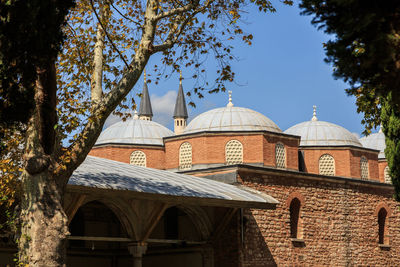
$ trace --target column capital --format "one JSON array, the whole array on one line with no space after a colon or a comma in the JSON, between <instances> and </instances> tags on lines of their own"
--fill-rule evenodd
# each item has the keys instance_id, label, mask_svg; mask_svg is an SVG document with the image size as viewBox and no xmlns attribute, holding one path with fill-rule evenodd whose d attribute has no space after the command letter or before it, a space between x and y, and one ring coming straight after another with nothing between
<instances>
[{"instance_id":1,"label":"column capital","mask_svg":"<svg viewBox=\"0 0 400 267\"><path fill-rule=\"evenodd\" d=\"M133 242L128 244L128 249L130 253L133 257L138 257L140 258L146 253L147 249L147 243L143 242Z\"/></svg>"}]
</instances>

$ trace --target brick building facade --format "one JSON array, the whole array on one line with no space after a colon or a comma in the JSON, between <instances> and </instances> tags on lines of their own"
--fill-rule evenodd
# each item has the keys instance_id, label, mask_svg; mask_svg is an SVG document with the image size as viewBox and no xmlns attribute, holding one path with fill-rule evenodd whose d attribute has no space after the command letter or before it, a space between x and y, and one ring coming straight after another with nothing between
<instances>
[{"instance_id":1,"label":"brick building facade","mask_svg":"<svg viewBox=\"0 0 400 267\"><path fill-rule=\"evenodd\" d=\"M184 97L180 91L174 113L176 134L163 137L162 144L156 147L148 147L141 144L98 144L89 154L128 163L130 153L140 150L146 154L148 167L173 171L246 187L271 196L279 201L275 210L243 208L234 211L231 218L217 239L213 240L211 247L213 251L213 266L286 266L290 265L321 266L397 266L400 261L400 221L399 204L393 200L393 189L388 178L387 163L383 152L384 146L375 141L382 132L360 140L341 126L317 120L315 108L313 118L308 122L300 123L283 132L271 121L263 115L249 109L233 107L231 97L227 106L201 114L186 126L187 113L178 105L184 105Z\"/></svg>"}]
</instances>

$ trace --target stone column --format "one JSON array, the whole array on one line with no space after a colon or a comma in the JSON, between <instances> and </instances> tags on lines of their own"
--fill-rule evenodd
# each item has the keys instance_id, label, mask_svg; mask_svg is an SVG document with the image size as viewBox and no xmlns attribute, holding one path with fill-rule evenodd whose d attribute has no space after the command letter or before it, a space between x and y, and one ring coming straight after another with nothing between
<instances>
[{"instance_id":1,"label":"stone column","mask_svg":"<svg viewBox=\"0 0 400 267\"><path fill-rule=\"evenodd\" d=\"M202 252L203 256L203 267L214 267L214 251L212 247L213 246L206 246L203 250Z\"/></svg>"},{"instance_id":2,"label":"stone column","mask_svg":"<svg viewBox=\"0 0 400 267\"><path fill-rule=\"evenodd\" d=\"M128 249L130 253L133 257L133 267L142 267L142 257L145 253L147 249L147 245L146 243L138 242L136 243L132 243L128 244Z\"/></svg>"}]
</instances>

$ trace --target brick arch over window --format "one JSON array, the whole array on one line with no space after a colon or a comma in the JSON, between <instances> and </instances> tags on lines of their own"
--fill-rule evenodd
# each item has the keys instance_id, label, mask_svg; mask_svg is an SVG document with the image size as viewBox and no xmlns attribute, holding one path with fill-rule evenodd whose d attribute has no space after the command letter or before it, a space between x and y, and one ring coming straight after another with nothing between
<instances>
[{"instance_id":1,"label":"brick arch over window","mask_svg":"<svg viewBox=\"0 0 400 267\"><path fill-rule=\"evenodd\" d=\"M190 170L192 167L192 147L190 143L189 142L185 142L180 146L179 153L179 170Z\"/></svg>"},{"instance_id":2,"label":"brick arch over window","mask_svg":"<svg viewBox=\"0 0 400 267\"><path fill-rule=\"evenodd\" d=\"M229 165L238 164L243 163L243 147L242 143L237 140L230 140L230 141L226 143L225 150L225 154L226 164Z\"/></svg>"},{"instance_id":3,"label":"brick arch over window","mask_svg":"<svg viewBox=\"0 0 400 267\"><path fill-rule=\"evenodd\" d=\"M142 151L138 150L131 152L130 160L130 164L138 166L146 167L146 154Z\"/></svg>"},{"instance_id":4,"label":"brick arch over window","mask_svg":"<svg viewBox=\"0 0 400 267\"><path fill-rule=\"evenodd\" d=\"M364 156L362 156L360 160L361 177L361 179L368 179L369 177L368 161L366 157Z\"/></svg>"},{"instance_id":5,"label":"brick arch over window","mask_svg":"<svg viewBox=\"0 0 400 267\"><path fill-rule=\"evenodd\" d=\"M387 183L391 184L392 182L389 170L389 166L386 166L384 170L384 179L385 183Z\"/></svg>"},{"instance_id":6,"label":"brick arch over window","mask_svg":"<svg viewBox=\"0 0 400 267\"><path fill-rule=\"evenodd\" d=\"M277 168L285 168L286 166L286 159L285 146L281 143L276 143L275 151L276 165Z\"/></svg>"},{"instance_id":7,"label":"brick arch over window","mask_svg":"<svg viewBox=\"0 0 400 267\"><path fill-rule=\"evenodd\" d=\"M323 175L334 176L335 174L335 162L334 157L329 154L323 154L319 159L319 174Z\"/></svg>"},{"instance_id":8,"label":"brick arch over window","mask_svg":"<svg viewBox=\"0 0 400 267\"><path fill-rule=\"evenodd\" d=\"M381 202L376 206L374 214L376 216L378 216L378 214L382 207L383 208L387 211L388 218L389 217L392 215L392 211L390 207L389 207L387 203L383 202Z\"/></svg>"}]
</instances>

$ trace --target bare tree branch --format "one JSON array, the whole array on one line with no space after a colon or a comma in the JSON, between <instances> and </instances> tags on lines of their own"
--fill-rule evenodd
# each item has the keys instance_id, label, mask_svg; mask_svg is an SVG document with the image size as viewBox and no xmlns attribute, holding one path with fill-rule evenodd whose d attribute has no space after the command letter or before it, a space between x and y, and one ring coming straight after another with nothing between
<instances>
[{"instance_id":1,"label":"bare tree branch","mask_svg":"<svg viewBox=\"0 0 400 267\"><path fill-rule=\"evenodd\" d=\"M105 19L103 18L107 16L105 7L100 0L99 2L100 14L98 18L96 37L96 41L94 49L93 67L93 71L91 79L91 95L92 105L97 102L101 100L102 96L103 62L103 56L104 44L105 34L101 22ZM94 8L93 5L92 3L92 8Z\"/></svg>"},{"instance_id":2,"label":"bare tree branch","mask_svg":"<svg viewBox=\"0 0 400 267\"><path fill-rule=\"evenodd\" d=\"M129 64L126 61L122 54L118 49L114 43L106 30L99 17L99 16L96 11L93 2L93 0L90 0L90 3L94 13L105 34L113 47L116 50L120 57L122 61L123 61L127 68L129 68Z\"/></svg>"},{"instance_id":3,"label":"bare tree branch","mask_svg":"<svg viewBox=\"0 0 400 267\"><path fill-rule=\"evenodd\" d=\"M190 10L194 9L196 5L192 3L186 5L185 6L173 9L166 12L162 12L153 19L157 21L163 18L170 17L176 15L181 14Z\"/></svg>"},{"instance_id":4,"label":"bare tree branch","mask_svg":"<svg viewBox=\"0 0 400 267\"><path fill-rule=\"evenodd\" d=\"M153 19L157 14L158 0L148 0L145 15L144 25L140 44L131 64L127 68L125 73L114 88L108 94L104 96L100 102L94 104L92 110L94 111L89 118L87 123L77 139L71 145L64 156L69 159L64 162L64 166L57 166L54 174L66 183L71 174L84 160L100 134L105 121L110 114L130 91L137 82L153 51L152 46L154 39L157 24Z\"/></svg>"}]
</instances>

